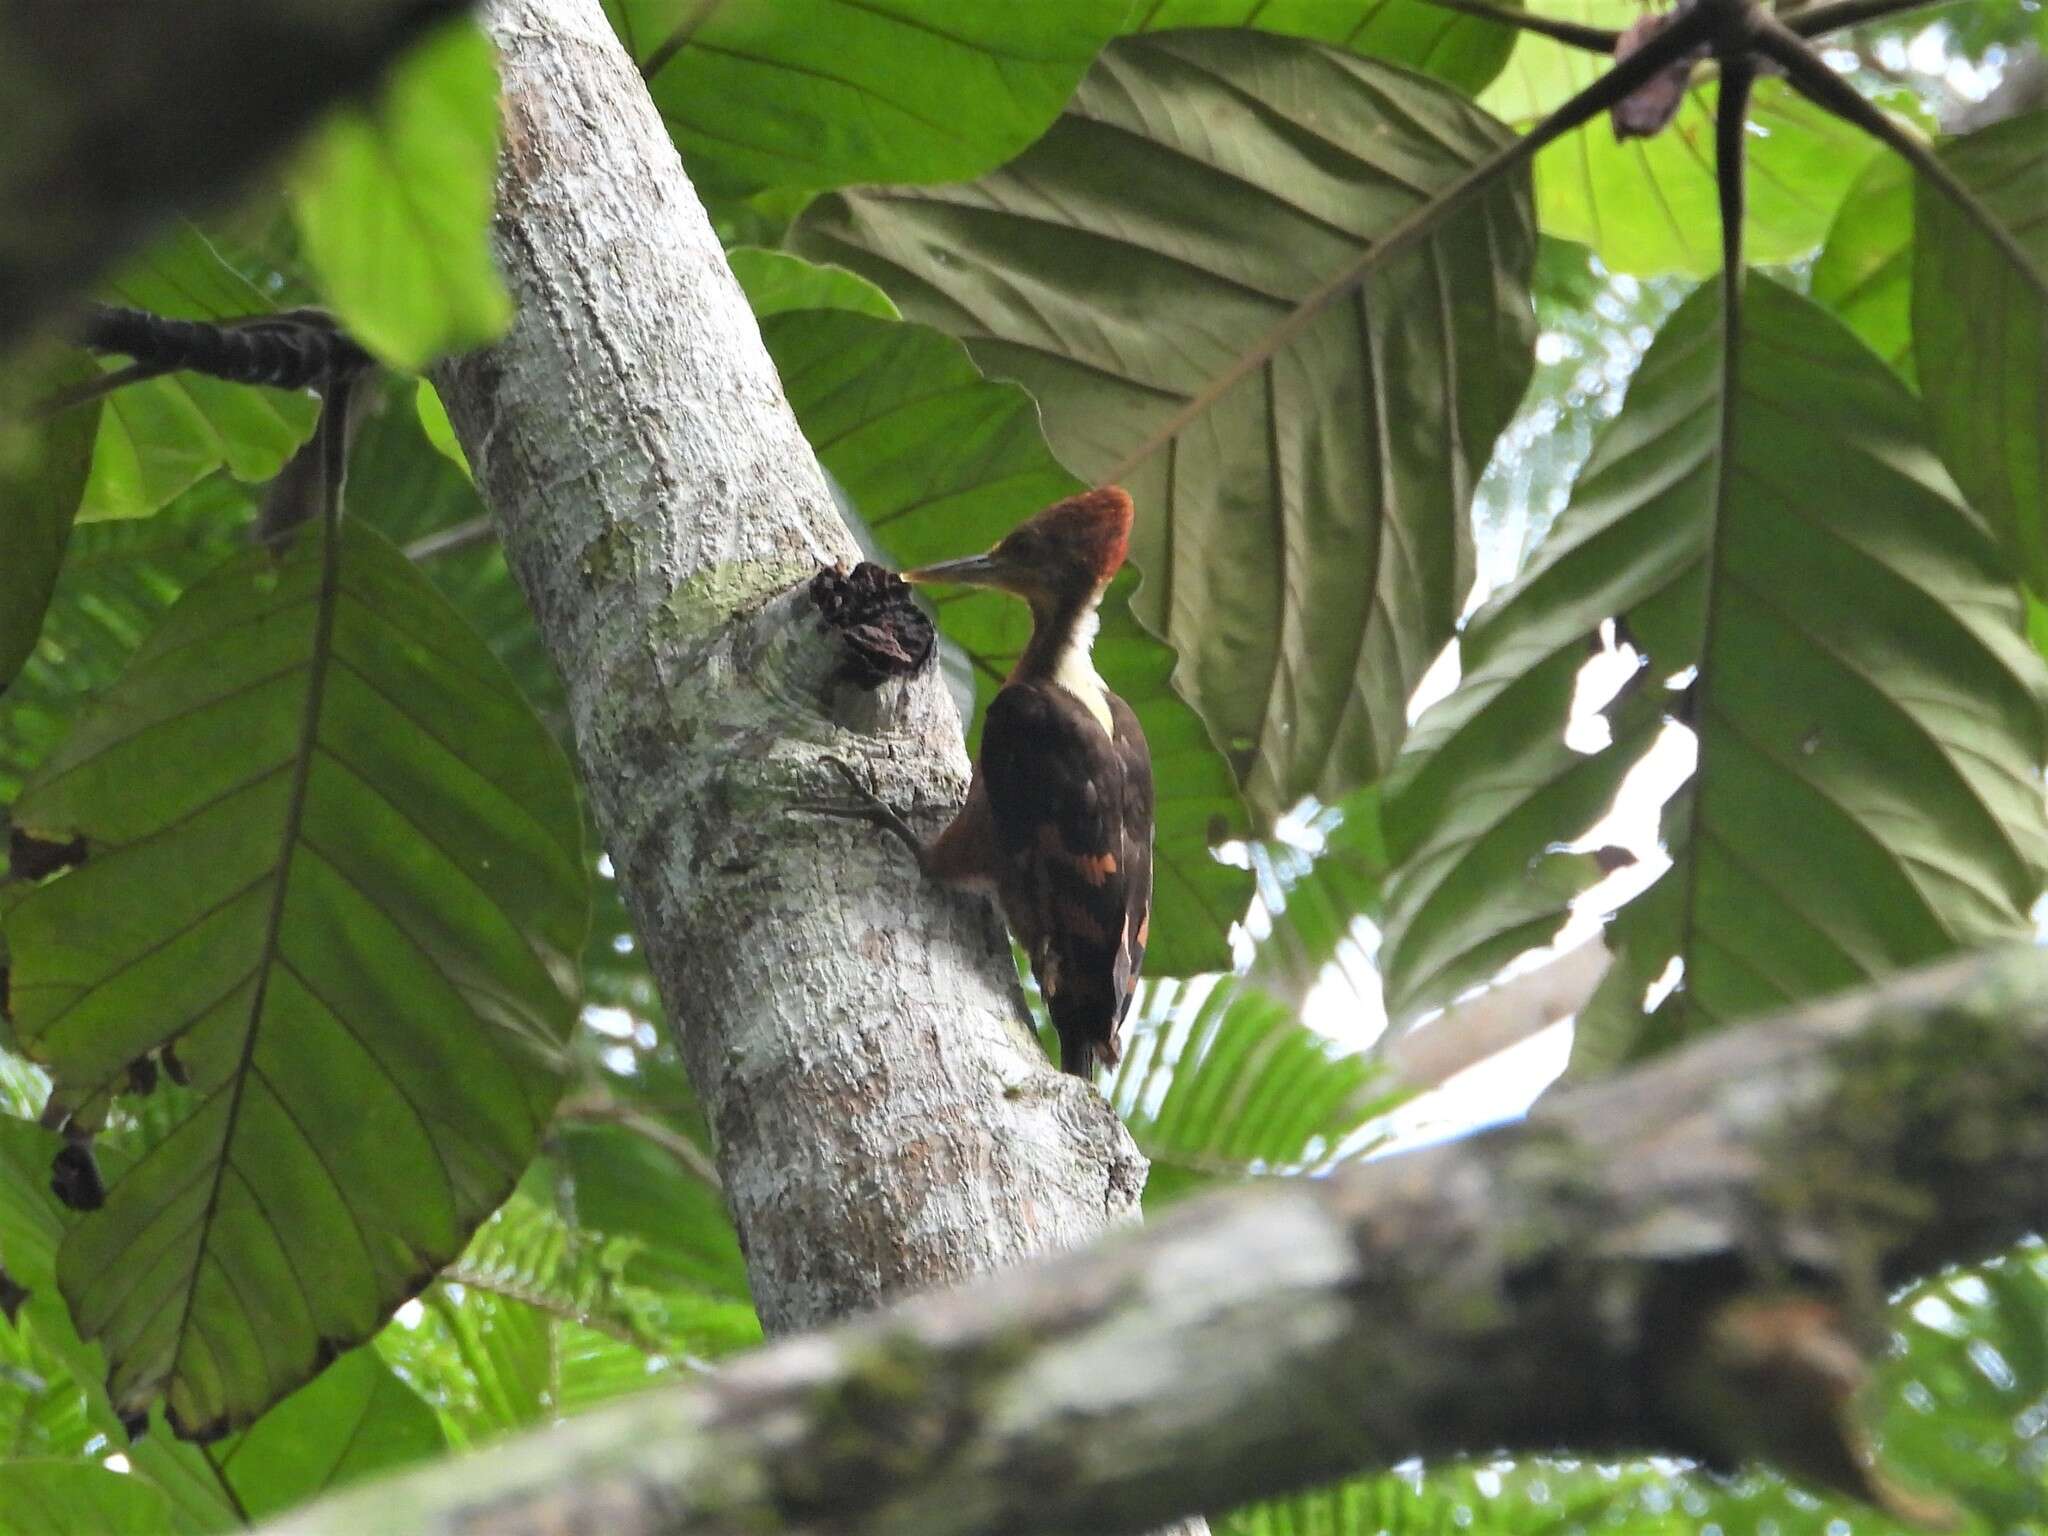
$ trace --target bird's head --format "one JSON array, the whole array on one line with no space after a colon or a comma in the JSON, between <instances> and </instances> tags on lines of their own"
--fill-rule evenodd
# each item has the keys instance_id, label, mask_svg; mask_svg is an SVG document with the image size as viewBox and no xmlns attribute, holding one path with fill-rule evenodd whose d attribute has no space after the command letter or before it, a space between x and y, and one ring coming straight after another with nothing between
<instances>
[{"instance_id":1,"label":"bird's head","mask_svg":"<svg viewBox=\"0 0 2048 1536\"><path fill-rule=\"evenodd\" d=\"M1018 526L987 553L904 572L904 579L917 584L958 583L996 587L1029 600L1035 608L1097 597L1124 562L1133 514L1131 498L1119 487L1089 490L1053 504Z\"/></svg>"}]
</instances>

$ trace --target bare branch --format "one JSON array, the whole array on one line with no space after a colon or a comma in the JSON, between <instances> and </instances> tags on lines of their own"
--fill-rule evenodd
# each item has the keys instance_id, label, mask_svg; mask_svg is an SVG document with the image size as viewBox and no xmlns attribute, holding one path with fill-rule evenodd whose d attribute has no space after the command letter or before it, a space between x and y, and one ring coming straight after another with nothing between
<instances>
[{"instance_id":1,"label":"bare branch","mask_svg":"<svg viewBox=\"0 0 2048 1536\"><path fill-rule=\"evenodd\" d=\"M1563 44L1611 58L1620 35L1618 31L1560 20L1513 8L1491 4L1484 0L1426 0L1429 4L1470 16L1493 21L1519 30L1544 36Z\"/></svg>"},{"instance_id":2,"label":"bare branch","mask_svg":"<svg viewBox=\"0 0 2048 1536\"><path fill-rule=\"evenodd\" d=\"M1786 28L1802 38L1813 38L1873 21L1887 19L1916 11L1940 8L1960 3L1962 0L1826 0L1785 15L1781 20Z\"/></svg>"},{"instance_id":3,"label":"bare branch","mask_svg":"<svg viewBox=\"0 0 2048 1536\"><path fill-rule=\"evenodd\" d=\"M2048 1223L2048 953L2026 948L1956 962L1710 1039L1624 1077L1558 1096L1523 1124L1316 1180L1274 1181L1189 1202L1142 1232L754 1353L697 1388L660 1392L314 1507L274 1527L280 1536L402 1529L425 1536L528 1536L576 1528L639 1536L748 1531L877 1536L1138 1532L1193 1507L1216 1508L1404 1458L1489 1450L1667 1450L1722 1464L1755 1455L1902 1511L1916 1502L1872 1472L1844 1408L1861 1375L1862 1319L1839 1303L1947 1262L1985 1255ZM1770 1388L1778 1411L1733 1423L1714 1406Z\"/></svg>"}]
</instances>

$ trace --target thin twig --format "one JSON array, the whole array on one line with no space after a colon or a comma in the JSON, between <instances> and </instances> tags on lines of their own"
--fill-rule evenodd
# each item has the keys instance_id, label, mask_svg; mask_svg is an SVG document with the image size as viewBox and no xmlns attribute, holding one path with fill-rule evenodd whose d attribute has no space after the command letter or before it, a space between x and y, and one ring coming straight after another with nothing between
<instances>
[{"instance_id":1,"label":"thin twig","mask_svg":"<svg viewBox=\"0 0 2048 1536\"><path fill-rule=\"evenodd\" d=\"M639 68L642 79L649 81L685 46L723 0L699 0L694 8L649 55Z\"/></svg>"},{"instance_id":2,"label":"thin twig","mask_svg":"<svg viewBox=\"0 0 2048 1536\"><path fill-rule=\"evenodd\" d=\"M61 391L31 407L27 413L29 421L41 421L101 398L129 385L159 377L173 370L163 365L132 363L121 368Z\"/></svg>"},{"instance_id":3,"label":"thin twig","mask_svg":"<svg viewBox=\"0 0 2048 1536\"><path fill-rule=\"evenodd\" d=\"M1472 169L1395 224L1349 265L1319 287L1098 481L1106 485L1119 482L1213 406L1215 402L1304 331L1330 303L1361 283L1376 267L1409 248L1488 189L1498 176L1533 158L1545 146L1602 113L1709 39L1711 22L1705 7L1695 7L1534 126L1530 131Z\"/></svg>"},{"instance_id":4,"label":"thin twig","mask_svg":"<svg viewBox=\"0 0 2048 1536\"><path fill-rule=\"evenodd\" d=\"M1618 31L1559 20L1478 0L1425 0L1429 4L1466 15L1493 21L1519 30L1544 36L1565 45L1611 58L1620 36Z\"/></svg>"},{"instance_id":5,"label":"thin twig","mask_svg":"<svg viewBox=\"0 0 2048 1536\"><path fill-rule=\"evenodd\" d=\"M669 1154L689 1172L712 1189L722 1191L722 1180L715 1165L697 1144L639 1109L621 1103L603 1091L594 1091L561 1101L556 1110L556 1119L613 1124L638 1136Z\"/></svg>"},{"instance_id":6,"label":"thin twig","mask_svg":"<svg viewBox=\"0 0 2048 1536\"><path fill-rule=\"evenodd\" d=\"M424 562L488 540L495 535L495 526L489 516L478 516L423 536L405 545L402 552L413 562Z\"/></svg>"},{"instance_id":7,"label":"thin twig","mask_svg":"<svg viewBox=\"0 0 2048 1536\"><path fill-rule=\"evenodd\" d=\"M1766 14L1756 13L1755 44L1757 51L1782 67L1793 86L1813 102L1874 137L1901 156L1989 238L2043 303L2048 303L2048 279L2016 236L1950 171L1930 149L1865 98L1817 57L1797 35Z\"/></svg>"},{"instance_id":8,"label":"thin twig","mask_svg":"<svg viewBox=\"0 0 2048 1536\"><path fill-rule=\"evenodd\" d=\"M1961 3L1961 0L1824 0L1783 17L1781 24L1801 38L1810 38L1917 10L1930 9Z\"/></svg>"}]
</instances>

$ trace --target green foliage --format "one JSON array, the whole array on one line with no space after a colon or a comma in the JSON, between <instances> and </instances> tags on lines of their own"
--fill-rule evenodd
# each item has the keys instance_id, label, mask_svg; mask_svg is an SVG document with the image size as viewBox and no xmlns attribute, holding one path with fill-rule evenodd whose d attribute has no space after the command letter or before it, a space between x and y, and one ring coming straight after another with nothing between
<instances>
[{"instance_id":1,"label":"green foliage","mask_svg":"<svg viewBox=\"0 0 2048 1536\"><path fill-rule=\"evenodd\" d=\"M9 1536L104 1536L110 1532L148 1533L168 1528L169 1508L162 1493L147 1483L100 1466L78 1462L25 1460L0 1464L0 1531Z\"/></svg>"},{"instance_id":2,"label":"green foliage","mask_svg":"<svg viewBox=\"0 0 2048 1536\"><path fill-rule=\"evenodd\" d=\"M983 549L1036 509L1082 488L1046 448L1031 397L1016 385L989 382L958 343L923 326L875 319L847 311L810 310L775 315L763 331L803 430L889 560L904 568ZM1154 974L1187 974L1228 965L1227 928L1245 910L1250 881L1211 856L1211 843L1245 829L1244 816L1228 774L1196 715L1171 688L1172 654L1130 618L1128 577L1113 593L1095 651L1099 671L1136 709L1152 750L1158 794L1154 917L1148 966ZM938 610L942 632L962 646L974 666L978 717L1022 649L1031 623L1022 602L984 589L947 602Z\"/></svg>"},{"instance_id":3,"label":"green foliage","mask_svg":"<svg viewBox=\"0 0 2048 1536\"><path fill-rule=\"evenodd\" d=\"M982 548L1033 508L1112 471L1138 495L1137 567L1111 594L1097 658L1151 736L1161 791L1153 976L1106 1091L1154 1162L1151 1200L1239 1178L1311 1175L1382 1146L1405 1086L1328 998L1383 950L1388 1008L1405 1023L1545 942L1608 865L1582 837L1655 742L1690 732L1700 760L1662 829L1671 868L1609 926L1621 958L1579 1028L1582 1069L1920 958L2025 931L2044 865L2042 668L2023 642L2021 577L2042 585L2043 318L2037 289L1892 156L1768 79L1755 97L1745 243L1754 262L1817 259L1810 304L1752 276L1735 391L1723 399L1720 303L1704 292L1661 327L1680 287L1613 277L1717 266L1708 80L1662 137L1620 144L1596 121L1390 257L1444 189L1508 145L1526 128L1601 62L1421 0L1050 0L972 7L943 0L605 0L713 211L806 432L881 556L901 565ZM312 431L315 400L177 374L108 397L80 495L87 412L1 438L0 712L0 822L41 837L87 834L83 867L0 889L13 1043L50 1068L57 1110L91 1126L110 1203L78 1214L51 1199L41 1074L0 1056L0 1388L0 1531L228 1530L352 1480L690 1372L761 1337L702 1120L613 880L582 939L588 816L563 771L564 700L433 388L413 379L367 393L336 564L315 532L273 555L248 544L256 493ZM179 224L105 295L168 315L218 319L317 302L401 369L490 338L507 318L486 242L498 119L489 51L467 23L433 34L366 107L340 114L239 234ZM2037 1248L1904 1297L1869 1408L1888 1463L1993 1532L2040 1525L2048 1482L2048 1287ZM1532 1460L1367 1478L1220 1519L1228 1536L1414 1532L1885 1532L1884 1523L1770 1478ZM1939 148L2044 265L2040 115ZM983 703L1023 641L1022 607L969 593L936 610ZM1409 730L1409 700L1468 602L1474 489L1493 452L1481 522L1489 581L1519 572L1458 637L1461 682ZM2038 26L2015 6L1945 12L1951 45L1984 60ZM1562 732L1593 649L1642 669L1570 745ZM1622 26L1625 0L1537 0L1545 14ZM160 1386L183 1427L255 1421L203 1452L169 1433ZM168 1043L191 1084L132 1093ZM1640 1000L1676 956L1682 982L1648 1022ZM1599 418L1611 418L1555 527L1549 521ZM9 402L57 387L18 369Z\"/></svg>"},{"instance_id":4,"label":"green foliage","mask_svg":"<svg viewBox=\"0 0 2048 1536\"><path fill-rule=\"evenodd\" d=\"M1989 521L2036 592L2048 591L2048 354L2048 203L2048 110L2040 110L1986 128L1943 147L1942 159L2016 237L2035 263L2031 280L2017 271L1976 225L1925 183L1916 185L1912 340L1935 442L1972 505Z\"/></svg>"},{"instance_id":5,"label":"green foliage","mask_svg":"<svg viewBox=\"0 0 2048 1536\"><path fill-rule=\"evenodd\" d=\"M1403 1097L1375 1058L1335 1044L1304 1028L1293 1009L1254 986L1226 981L1203 990L1153 989L1147 1015L1127 1025L1125 1058L1104 1090L1149 1158L1177 1169L1175 1193L1187 1188L1187 1175L1227 1176L1258 1172L1296 1172L1365 1150L1356 1140L1361 1129L1394 1107Z\"/></svg>"},{"instance_id":6,"label":"green foliage","mask_svg":"<svg viewBox=\"0 0 2048 1536\"><path fill-rule=\"evenodd\" d=\"M728 250L727 257L758 319L763 320L790 310L821 309L844 310L888 320L900 318L895 306L880 288L845 268L815 264L785 252L757 247L739 247Z\"/></svg>"},{"instance_id":7,"label":"green foliage","mask_svg":"<svg viewBox=\"0 0 2048 1536\"><path fill-rule=\"evenodd\" d=\"M101 406L93 402L72 407L31 426L0 424L0 517L11 532L6 560L0 560L0 690L11 686L35 647L63 559L91 465ZM89 383L98 374L87 360L64 356L32 376L38 399Z\"/></svg>"},{"instance_id":8,"label":"green foliage","mask_svg":"<svg viewBox=\"0 0 2048 1536\"><path fill-rule=\"evenodd\" d=\"M30 780L14 807L15 824L59 844L84 837L91 857L12 904L6 919L16 1037L81 1124L98 1125L139 1062L171 1051L192 1085L187 1119L149 1151L66 1240L58 1276L85 1336L106 1343L117 1404L136 1413L163 1390L184 1429L245 1422L374 1325L450 1256L518 1178L553 1099L586 913L580 827L564 764L494 659L450 621L430 586L382 539L355 529L333 544L307 533L281 561L251 551L189 591L110 691Z\"/></svg>"},{"instance_id":9,"label":"green foliage","mask_svg":"<svg viewBox=\"0 0 2048 1536\"><path fill-rule=\"evenodd\" d=\"M1224 27L1244 27L1317 41L1427 74L1474 95L1496 76L1514 49L1515 32L1499 23L1451 13L1418 0L1391 0L1371 6L1331 5L1325 0L1140 0L1131 31Z\"/></svg>"},{"instance_id":10,"label":"green foliage","mask_svg":"<svg viewBox=\"0 0 2048 1536\"><path fill-rule=\"evenodd\" d=\"M985 370L1020 381L1038 399L1051 448L1084 479L1119 478L1142 509L1133 536L1134 612L1181 654L1175 681L1229 755L1262 826L1309 792L1331 800L1378 776L1401 740L1406 698L1449 636L1471 579L1468 503L1485 454L1527 382L1533 232L1522 178L1507 175L1483 201L1395 260L1373 254L1422 202L1504 144L1505 131L1446 87L1298 40L1217 32L1126 39L1109 48L1052 130L1010 165L966 187L862 190L819 200L796 225L795 248L871 275L910 316L960 335ZM1311 296L1313 320L1291 339L1282 327Z\"/></svg>"},{"instance_id":11,"label":"green foliage","mask_svg":"<svg viewBox=\"0 0 2048 1536\"><path fill-rule=\"evenodd\" d=\"M1812 297L1831 310L1908 381L1913 382L1911 301L1914 288L1913 255L1913 173L1897 158L1886 156L1869 163L1841 207L1812 273Z\"/></svg>"},{"instance_id":12,"label":"green foliage","mask_svg":"<svg viewBox=\"0 0 2048 1536\"><path fill-rule=\"evenodd\" d=\"M1388 897L1386 963L1390 1010L1402 1016L1441 1002L1556 926L1568 898L1599 875L1589 856L1561 851L1600 811L1668 708L1699 735L1699 769L1666 813L1673 869L1609 930L1623 954L1601 1004L1579 1022L1580 1064L1607 1063L1730 1018L1817 994L1957 949L2025 934L2048 846L2039 790L2044 666L2023 641L2021 606L1990 545L1924 444L1913 399L1838 323L1781 287L1751 276L1735 390L1724 398L1718 291L1702 289L1664 328L1531 569L1474 621L1464 640L1465 679L1419 728L1387 799L1387 831L1401 868ZM1641 673L1608 710L1614 744L1587 755L1562 744L1563 715L1580 657L1609 615L1643 654ZM1643 989L1677 955L1685 974L1645 1038L1634 1023ZM1480 887L1518 874L1521 882L1496 901Z\"/></svg>"},{"instance_id":13,"label":"green foliage","mask_svg":"<svg viewBox=\"0 0 2048 1536\"><path fill-rule=\"evenodd\" d=\"M294 212L307 260L345 326L362 343L397 368L418 369L436 356L491 340L510 320L510 302L493 266L488 241L498 137L497 80L491 45L473 22L459 20L445 26L396 65L371 107L341 110L321 131L291 179Z\"/></svg>"},{"instance_id":14,"label":"green foliage","mask_svg":"<svg viewBox=\"0 0 2048 1536\"><path fill-rule=\"evenodd\" d=\"M810 0L797 20L773 0L703 6L678 0L604 0L606 13L644 75L696 186L726 198L769 188L823 188L870 180L939 181L975 174L1016 154L1043 130L1123 16L1126 0L1035 0L1028 6L959 5L952 0Z\"/></svg>"}]
</instances>

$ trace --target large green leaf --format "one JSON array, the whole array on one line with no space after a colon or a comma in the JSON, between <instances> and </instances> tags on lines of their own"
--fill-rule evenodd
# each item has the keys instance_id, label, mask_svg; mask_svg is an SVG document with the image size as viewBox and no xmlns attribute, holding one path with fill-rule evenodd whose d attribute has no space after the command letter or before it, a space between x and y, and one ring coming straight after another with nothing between
<instances>
[{"instance_id":1,"label":"large green leaf","mask_svg":"<svg viewBox=\"0 0 2048 1536\"><path fill-rule=\"evenodd\" d=\"M820 188L878 179L932 181L970 176L1012 157L1044 129L1098 50L1124 19L1126 0L1035 0L1021 5L963 5L952 0L735 0L604 0L605 10L638 65L698 187L716 196L733 196L769 187Z\"/></svg>"},{"instance_id":2,"label":"large green leaf","mask_svg":"<svg viewBox=\"0 0 2048 1536\"><path fill-rule=\"evenodd\" d=\"M36 645L70 538L90 466L101 409L97 402L76 406L29 426L0 418L0 692L11 686ZM97 372L83 359L67 358L37 374L38 392L59 390L91 381Z\"/></svg>"},{"instance_id":3,"label":"large green leaf","mask_svg":"<svg viewBox=\"0 0 2048 1536\"><path fill-rule=\"evenodd\" d=\"M548 1206L541 1177L530 1177L527 1185L478 1234L461 1259L445 1271L417 1322L395 1323L380 1335L378 1347L428 1393L455 1435L466 1443L537 1423L664 1381L686 1365L759 1343L760 1327L749 1303L694 1291L656 1291L625 1278L639 1244L564 1219ZM566 1170L539 1164L535 1175L556 1175Z\"/></svg>"},{"instance_id":4,"label":"large green leaf","mask_svg":"<svg viewBox=\"0 0 2048 1536\"><path fill-rule=\"evenodd\" d=\"M153 1485L168 1498L176 1530L198 1532L225 1531L242 1524L236 1508L257 1515L434 1452L442 1443L430 1411L369 1352L354 1350L312 1383L281 1402L245 1433L203 1452L170 1436L159 1422L154 1432L130 1437L106 1397L103 1354L77 1337L56 1286L57 1251L65 1231L79 1219L59 1206L48 1191L47 1169L58 1138L34 1125L0 1117L0 1257L15 1267L31 1292L16 1320L14 1335L34 1351L49 1400L72 1394L99 1442L125 1451L137 1479ZM125 1157L117 1146L102 1153L110 1163ZM9 1341L9 1329L0 1325L0 1349Z\"/></svg>"},{"instance_id":5,"label":"large green leaf","mask_svg":"<svg viewBox=\"0 0 2048 1536\"><path fill-rule=\"evenodd\" d=\"M85 864L28 892L6 915L16 1036L84 1124L94 1124L137 1060L171 1049L191 1083L190 1116L145 1154L65 1240L58 1276L83 1335L107 1347L115 1403L132 1413L163 1393L183 1433L240 1426L374 1327L450 1258L518 1178L556 1094L587 909L580 823L566 763L496 661L402 556L374 532L354 527L332 542L306 535L280 560L252 550L190 589L110 691L34 775L13 809L17 828L58 842L85 839Z\"/></svg>"},{"instance_id":6,"label":"large green leaf","mask_svg":"<svg viewBox=\"0 0 2048 1536\"><path fill-rule=\"evenodd\" d=\"M441 1454L447 1445L432 1409L371 1349L355 1349L345 1355L313 1385L282 1400L248 1430L214 1452L212 1459L250 1519L260 1519L352 1482Z\"/></svg>"},{"instance_id":7,"label":"large green leaf","mask_svg":"<svg viewBox=\"0 0 2048 1536\"><path fill-rule=\"evenodd\" d=\"M1052 449L1084 479L1123 478L1137 500L1135 612L1180 652L1175 681L1231 756L1262 823L1310 792L1330 800L1379 775L1400 740L1408 694L1449 637L1472 573L1467 514L1473 483L1529 378L1532 323L1527 290L1534 240L1523 177L1507 176L1482 199L1392 260L1371 253L1428 199L1507 143L1505 131L1444 86L1314 44L1252 33L1196 32L1123 39L1108 49L1058 123L1013 164L966 187L873 189L820 199L796 225L796 248L872 275L911 317L959 334L987 372L1020 380L1039 401ZM1312 298L1306 327L1292 337L1281 328Z\"/></svg>"},{"instance_id":8,"label":"large green leaf","mask_svg":"<svg viewBox=\"0 0 2048 1536\"><path fill-rule=\"evenodd\" d=\"M242 481L257 482L273 477L312 432L317 406L309 394L248 386L183 372L123 387L106 399L80 521L152 516L208 474L223 467ZM109 297L120 304L176 318L215 321L268 313L276 307L274 300L232 264L198 227L183 221L111 283ZM126 359L108 360L107 369L125 365Z\"/></svg>"},{"instance_id":9,"label":"large green leaf","mask_svg":"<svg viewBox=\"0 0 2048 1536\"><path fill-rule=\"evenodd\" d=\"M372 106L343 108L323 127L290 177L294 209L307 258L348 331L381 358L403 369L417 369L438 355L470 348L494 338L510 320L510 302L490 257L489 228L494 202L499 119L498 80L491 44L473 22L459 19L435 32L402 59L383 82Z\"/></svg>"},{"instance_id":10,"label":"large green leaf","mask_svg":"<svg viewBox=\"0 0 2048 1536\"><path fill-rule=\"evenodd\" d=\"M1947 198L1923 182L1916 184L1912 323L1914 352L1937 447L1973 505L1992 523L2036 592L2048 592L2048 303L2041 294L2048 283L2048 109L2004 121L1943 146L1940 157L2014 235L2034 261L2031 284Z\"/></svg>"},{"instance_id":11,"label":"large green leaf","mask_svg":"<svg viewBox=\"0 0 2048 1536\"><path fill-rule=\"evenodd\" d=\"M1204 27L1246 27L1313 40L1406 67L1437 78L1469 94L1475 94L1498 74L1512 51L1517 33L1500 23L1464 15L1418 0L1381 0L1374 4L1332 4L1327 0L1142 0L1130 30L1150 31Z\"/></svg>"},{"instance_id":12,"label":"large green leaf","mask_svg":"<svg viewBox=\"0 0 2048 1536\"><path fill-rule=\"evenodd\" d=\"M0 1464L0 1532L8 1536L106 1536L110 1533L144 1536L169 1529L171 1516L165 1498L153 1485L93 1463L35 1460Z\"/></svg>"},{"instance_id":13,"label":"large green leaf","mask_svg":"<svg viewBox=\"0 0 2048 1536\"><path fill-rule=\"evenodd\" d=\"M1131 1024L1125 1057L1104 1090L1149 1158L1188 1174L1219 1176L1295 1171L1362 1151L1353 1138L1406 1096L1377 1059L1338 1045L1303 1025L1294 1009L1257 988L1227 978L1209 988L1151 990L1146 1015Z\"/></svg>"},{"instance_id":14,"label":"large green leaf","mask_svg":"<svg viewBox=\"0 0 2048 1536\"><path fill-rule=\"evenodd\" d=\"M1717 88L1710 79L1691 90L1673 123L1656 137L1617 141L1604 117L1544 149L1535 159L1537 205L1544 234L1590 244L1607 267L1620 273L1707 275L1721 266L1713 143ZM1795 260L1818 248L1852 183L1877 151L1871 139L1792 92L1782 81L1765 79L1752 92L1744 243L1748 261L1767 264ZM1607 69L1606 59L1526 32L1500 77L1479 97L1482 105L1524 131ZM1552 18L1623 29L1643 13L1634 0L1531 0L1528 9Z\"/></svg>"},{"instance_id":15,"label":"large green leaf","mask_svg":"<svg viewBox=\"0 0 2048 1536\"><path fill-rule=\"evenodd\" d=\"M762 328L792 404L819 457L891 559L905 567L986 548L1031 512L1081 488L1045 447L1031 399L1018 386L988 381L958 343L923 326L841 311L811 310L775 315ZM1111 589L1094 655L1105 678L1137 711L1151 747L1157 788L1154 919L1147 965L1157 975L1228 967L1228 926L1243 915L1251 886L1245 874L1213 859L1211 842L1244 831L1245 820L1226 766L1197 717L1169 686L1173 655L1130 618L1128 579ZM1023 603L986 590L947 601L937 609L942 630L972 657L980 705L985 705L1022 649L1031 622Z\"/></svg>"},{"instance_id":16,"label":"large green leaf","mask_svg":"<svg viewBox=\"0 0 2048 1536\"><path fill-rule=\"evenodd\" d=\"M1910 383L1915 376L1912 358L1911 313L1913 285L1913 174L1903 161L1890 154L1871 160L1842 205L1812 273L1812 297L1831 310Z\"/></svg>"},{"instance_id":17,"label":"large green leaf","mask_svg":"<svg viewBox=\"0 0 2048 1536\"><path fill-rule=\"evenodd\" d=\"M2026 934L2048 847L2040 787L2045 669L2024 640L2020 602L1981 523L1964 508L1920 433L1917 404L1893 374L1834 319L1775 283L1750 275L1735 391L1724 399L1719 292L1700 290L1664 327L1531 570L1469 625L1460 687L1423 719L1388 789L1386 829L1397 860L1383 947L1391 1012L1412 1016L1554 931L1569 895L1601 872L1592 856L1561 851L1598 816L1668 709L1698 736L1699 765L1665 817L1672 868L1608 930L1622 959L1579 1023L1580 1065L1599 1065L1723 1020L1816 995L1951 951ZM1582 754L1560 740L1575 674L1589 644L1610 617L1643 655L1643 672L1608 711L1613 745ZM1684 974L1647 1038L1640 1031L1642 988L1677 956Z\"/></svg>"}]
</instances>

